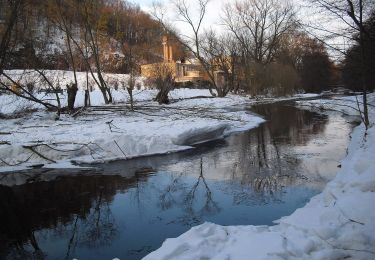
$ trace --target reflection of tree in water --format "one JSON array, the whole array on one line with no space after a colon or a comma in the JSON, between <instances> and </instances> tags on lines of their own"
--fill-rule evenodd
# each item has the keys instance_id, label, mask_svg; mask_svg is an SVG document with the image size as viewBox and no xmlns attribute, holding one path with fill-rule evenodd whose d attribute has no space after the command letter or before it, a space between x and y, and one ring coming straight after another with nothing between
<instances>
[{"instance_id":1,"label":"reflection of tree in water","mask_svg":"<svg viewBox=\"0 0 375 260\"><path fill-rule=\"evenodd\" d=\"M111 240L112 240L116 233L115 221L113 216L109 205L110 201L103 197L103 191L104 187L100 186L99 196L94 199L93 206L89 213L86 217L81 226L81 235L80 239L81 243L85 244L91 247L96 247L102 245L110 244Z\"/></svg>"},{"instance_id":2,"label":"reflection of tree in water","mask_svg":"<svg viewBox=\"0 0 375 260\"><path fill-rule=\"evenodd\" d=\"M328 119L324 116L318 116L310 112L297 109L293 107L274 105L268 105L264 106L255 106L252 110L265 116L268 122L253 131L247 136L248 140L239 143L244 146L239 160L250 162L253 166L247 164L246 168L250 168L253 172L264 173L265 171L273 174L277 173L281 174L283 170L290 169L290 165L297 164L298 158L283 157L287 154L282 148L289 148L293 145L306 145L314 136L323 132L325 128L325 124ZM248 158L250 155L250 161Z\"/></svg>"},{"instance_id":3,"label":"reflection of tree in water","mask_svg":"<svg viewBox=\"0 0 375 260\"><path fill-rule=\"evenodd\" d=\"M278 106L267 105L254 107L254 111L265 116L268 121L258 128L253 130L246 135L239 136L233 140L238 148L239 153L233 164L233 169L231 173L231 178L234 184L239 182L238 189L232 191L234 196L234 203L239 204L266 204L270 202L282 202L283 194L283 187L288 186L298 181L305 181L306 177L299 174L297 168L300 163L299 159L288 150L294 145L306 145L308 141L316 135L324 131L327 118L323 116L318 116L309 112L286 106Z\"/></svg>"},{"instance_id":4,"label":"reflection of tree in water","mask_svg":"<svg viewBox=\"0 0 375 260\"><path fill-rule=\"evenodd\" d=\"M160 206L162 210L167 210L174 206L177 206L182 208L185 213L176 220L176 221L185 225L190 225L200 223L204 216L213 215L221 211L218 205L214 200L212 192L204 176L203 164L203 160L201 157L199 165L199 174L196 180L190 184L183 181L184 174L182 173L172 178L170 184L161 192L160 199ZM199 190L203 195L199 194Z\"/></svg>"},{"instance_id":5,"label":"reflection of tree in water","mask_svg":"<svg viewBox=\"0 0 375 260\"><path fill-rule=\"evenodd\" d=\"M205 198L204 203L200 210L198 210L199 215L215 214L216 213L220 210L216 202L213 200L212 193L209 187L203 174L203 160L201 157L200 164L200 173L198 178L196 182L191 188L188 192L185 197L185 201L184 201L187 206L186 208L190 213L194 214L194 203L196 199L196 194L197 190L201 183L204 188L204 195L205 193L204 200Z\"/></svg>"},{"instance_id":6,"label":"reflection of tree in water","mask_svg":"<svg viewBox=\"0 0 375 260\"><path fill-rule=\"evenodd\" d=\"M277 105L259 105L252 108L254 112L261 114L267 119L267 124L272 135L277 141L282 141L286 143L302 145L306 145L311 139L315 135L323 132L325 128L325 124L322 124L322 121L327 121L327 116L323 115L318 115L308 111L297 109L291 106L284 106L275 104Z\"/></svg>"},{"instance_id":7,"label":"reflection of tree in water","mask_svg":"<svg viewBox=\"0 0 375 260\"><path fill-rule=\"evenodd\" d=\"M281 175L276 174L273 176L257 177L248 181L247 183L242 183L234 188L232 186L231 192L233 195L233 203L237 205L264 205L272 203L283 203L284 192L284 188L295 181L296 177L295 176ZM300 177L303 178L303 176Z\"/></svg>"},{"instance_id":8,"label":"reflection of tree in water","mask_svg":"<svg viewBox=\"0 0 375 260\"><path fill-rule=\"evenodd\" d=\"M293 107L267 105L254 108L257 112L265 116L268 121L260 127L246 133L228 138L229 145L223 146L205 154L206 176L216 179L215 169L221 174L219 178L229 179L230 185L217 184L220 190L232 196L234 204L262 205L272 203L283 203L285 192L284 187L306 182L306 177L299 173L299 165L301 161L290 149L295 145L305 145L313 138L324 131L327 118L307 111L302 111ZM212 182L207 182L202 170L201 155L194 155L192 162L186 170L192 172L192 165L200 165L200 174L193 183L186 183L186 174L179 173L172 175L168 185L162 190L157 190L160 194L160 208L165 211L177 206L185 212L180 221L187 225L199 223L204 216L217 213L219 209L213 198L212 190L210 186ZM194 175L190 173L189 178Z\"/></svg>"},{"instance_id":9,"label":"reflection of tree in water","mask_svg":"<svg viewBox=\"0 0 375 260\"><path fill-rule=\"evenodd\" d=\"M11 187L0 186L0 235L0 258L30 258L43 259L42 250L39 246L35 232L44 229L49 229L60 236L66 236L68 241L66 257L68 258L78 244L93 247L110 243L116 234L115 222L109 206L114 196L118 190L125 190L133 180L128 180L115 176L80 176L76 177L62 177L52 182L41 182ZM39 233L38 235L48 237L48 231Z\"/></svg>"},{"instance_id":10,"label":"reflection of tree in water","mask_svg":"<svg viewBox=\"0 0 375 260\"><path fill-rule=\"evenodd\" d=\"M175 193L176 193L185 188L185 186L183 182L182 181L183 176L184 178L184 173L181 173L177 176L170 176L170 184L169 184L161 191L160 192L161 194L159 198L159 205L162 210L167 210L171 208L178 203L178 201L175 197Z\"/></svg>"}]
</instances>

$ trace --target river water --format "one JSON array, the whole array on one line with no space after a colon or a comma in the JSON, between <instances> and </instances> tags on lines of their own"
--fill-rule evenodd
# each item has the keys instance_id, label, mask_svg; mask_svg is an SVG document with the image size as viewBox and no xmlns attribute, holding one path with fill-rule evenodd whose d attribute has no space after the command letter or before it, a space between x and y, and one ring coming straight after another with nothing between
<instances>
[{"instance_id":1,"label":"river water","mask_svg":"<svg viewBox=\"0 0 375 260\"><path fill-rule=\"evenodd\" d=\"M207 221L223 225L273 225L273 221L290 214L296 209L305 205L311 197L321 192L327 182L335 176L341 159L345 156L350 134L353 124L339 114L333 113L323 115L295 108L286 104L252 106L250 113L256 113L267 119L266 123L253 130L232 135L224 139L199 145L194 149L180 153L142 158L103 165L97 165L97 169L81 172L54 171L38 173L20 172L20 176L28 176L18 186L0 182L0 259L112 259L116 257L123 259L139 259L158 248L166 238L178 236L192 227ZM43 174L52 177L46 181Z\"/></svg>"}]
</instances>

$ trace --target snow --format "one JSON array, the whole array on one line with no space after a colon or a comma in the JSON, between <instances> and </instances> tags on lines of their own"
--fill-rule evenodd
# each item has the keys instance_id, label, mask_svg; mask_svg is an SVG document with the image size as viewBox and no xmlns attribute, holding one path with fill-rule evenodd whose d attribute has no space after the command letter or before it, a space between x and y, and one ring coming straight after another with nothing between
<instances>
[{"instance_id":1,"label":"snow","mask_svg":"<svg viewBox=\"0 0 375 260\"><path fill-rule=\"evenodd\" d=\"M347 115L358 115L359 113L358 111L357 100L360 105L362 104L362 96L353 96L333 97L329 99L320 99L304 101L297 101L298 106L311 110L319 112L326 110L333 110L341 112ZM373 97L371 94L370 99Z\"/></svg>"},{"instance_id":2,"label":"snow","mask_svg":"<svg viewBox=\"0 0 375 260\"><path fill-rule=\"evenodd\" d=\"M106 110L104 105L101 109L89 108L74 118L68 115L61 115L60 120L55 120L56 116L34 105L29 108L38 108L37 111L18 118L3 120L0 125L0 141L10 143L0 145L0 171L20 170L35 165L41 164L49 168L74 168L76 164L88 164L99 163L142 156L174 152L193 148L192 145L211 140L221 138L234 132L246 130L253 128L265 121L261 118L243 110L235 111L229 110L230 107L238 108L239 104L245 105L250 100L245 97L231 95L226 98L210 98L188 99L177 102L170 105L159 105L151 99L156 96L156 90L136 90L134 94L136 111L132 112L121 103L110 106L113 110ZM11 115L16 111L22 111L28 103L11 95L0 95L1 113ZM198 96L208 96L209 92L205 90L177 89L170 94L176 100ZM118 102L128 102L129 96L125 90L113 91L114 99ZM100 92L96 90L91 93L92 105L103 105ZM76 105L83 101L83 91L79 91Z\"/></svg>"},{"instance_id":3,"label":"snow","mask_svg":"<svg viewBox=\"0 0 375 260\"><path fill-rule=\"evenodd\" d=\"M168 259L307 259L342 259L346 258L361 259L375 259L375 253L375 193L375 164L373 160L375 156L375 128L372 124L365 135L365 129L362 123L353 131L347 157L340 162L342 166L333 180L329 182L322 193L312 198L310 202L304 207L296 210L292 215L284 217L276 221L274 226L222 226L211 223L207 223L194 227L187 232L176 238L166 240L161 247L144 258L145 260ZM298 102L301 107L312 109L332 109L339 110L352 115L359 114L356 110L345 105L356 104L356 97L346 97L341 99L308 101ZM371 106L370 110L371 122L375 121L375 111ZM369 99L371 104L375 104L375 94L370 94Z\"/></svg>"},{"instance_id":4,"label":"snow","mask_svg":"<svg viewBox=\"0 0 375 260\"><path fill-rule=\"evenodd\" d=\"M25 85L28 83L33 83L40 88L48 88L48 85L44 81L41 76L37 71L33 70L5 70L4 73L11 77L15 81ZM66 89L66 85L74 82L74 76L73 71L57 70L42 70L42 71L51 83L62 88L62 89ZM108 86L113 87L117 84L119 88L122 88L122 84L127 85L128 80L130 75L124 74L102 73L104 79L108 85ZM92 89L97 89L94 79L90 72L86 76L86 72L76 72L78 87L81 89L86 89L87 83L87 76L88 78L88 84L94 88ZM136 84L138 84L144 90L144 80L141 76L136 79ZM11 84L4 76L0 76L0 79L5 83ZM94 77L98 79L97 73L93 73Z\"/></svg>"}]
</instances>

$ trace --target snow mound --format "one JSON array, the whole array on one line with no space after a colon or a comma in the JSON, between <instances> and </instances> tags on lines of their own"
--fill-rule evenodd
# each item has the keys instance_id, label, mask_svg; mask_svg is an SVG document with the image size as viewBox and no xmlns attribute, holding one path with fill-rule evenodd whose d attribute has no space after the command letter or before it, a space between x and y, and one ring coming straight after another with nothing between
<instances>
[{"instance_id":1,"label":"snow mound","mask_svg":"<svg viewBox=\"0 0 375 260\"><path fill-rule=\"evenodd\" d=\"M230 128L230 125L225 123L220 123L214 126L196 127L188 129L175 137L172 138L172 142L177 145L192 145L203 142L216 139L223 137L223 135L224 131L228 128Z\"/></svg>"}]
</instances>

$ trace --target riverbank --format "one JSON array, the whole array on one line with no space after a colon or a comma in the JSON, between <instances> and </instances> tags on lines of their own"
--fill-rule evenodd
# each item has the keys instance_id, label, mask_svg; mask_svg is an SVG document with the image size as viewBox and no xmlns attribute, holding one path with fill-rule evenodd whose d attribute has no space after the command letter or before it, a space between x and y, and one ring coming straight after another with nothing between
<instances>
[{"instance_id":1,"label":"riverbank","mask_svg":"<svg viewBox=\"0 0 375 260\"><path fill-rule=\"evenodd\" d=\"M175 239L167 239L161 248L148 255L143 259L200 259L204 258L215 259L337 259L345 258L364 259L373 259L375 255L375 225L373 221L375 217L375 210L373 206L375 202L375 165L373 161L375 157L375 127L373 126L366 131L363 124L354 129L346 158L342 160L340 168L335 178L329 182L322 193L312 198L310 202L304 207L296 210L292 215L284 217L277 221L275 226L222 226L211 223L205 223L195 227ZM358 113L347 105L356 103L355 97L347 97L342 100L325 100L305 101L299 105L307 109L319 110L330 109L338 110L353 115ZM375 121L375 109L370 109L371 122ZM369 99L371 104L375 105L375 94L370 94Z\"/></svg>"},{"instance_id":2,"label":"riverbank","mask_svg":"<svg viewBox=\"0 0 375 260\"><path fill-rule=\"evenodd\" d=\"M316 97L314 94L296 95L292 97L252 99L242 95L229 95L224 98L211 98L209 90L199 89L177 89L170 92L171 104L167 105L160 105L152 99L157 95L157 90L149 89L134 90L134 112L129 109L129 96L126 90L113 90L114 105L105 105L99 90L94 90L90 95L92 107L81 109L74 116L63 114L56 121L56 113L47 112L41 105L17 97L13 95L0 95L0 115L5 118L0 123L0 172L17 171L36 167L59 168L75 168L81 164L103 163L118 160L128 159L136 157L168 153L191 149L194 144L222 138L234 132L249 130L256 127L265 121L260 117L245 111L244 107L253 104ZM78 90L75 106L83 106L84 100L84 91ZM46 100L54 100L54 94L38 93L38 98ZM66 105L66 94L61 94L62 106Z\"/></svg>"},{"instance_id":3,"label":"riverbank","mask_svg":"<svg viewBox=\"0 0 375 260\"><path fill-rule=\"evenodd\" d=\"M8 95L0 96L2 112L11 118L1 121L0 128L1 135L0 158L0 171L14 171L34 167L65 168L73 168L80 164L100 163L137 157L142 156L167 153L191 149L193 144L224 137L233 132L247 130L258 126L264 120L258 116L241 110L241 106L245 106L250 100L244 96L230 95L225 98L206 98L190 99L196 96L209 96L209 90L179 89L171 92L170 96L176 101L182 100L169 105L159 105L151 99L156 96L156 90L143 90L135 91L135 108L133 112L125 105L129 96L123 91L118 91L114 97L118 103L110 106L104 106L97 91L92 92L92 103L93 107L82 110L77 116L62 115L59 120L55 120L55 115L39 108L16 118L11 117L18 111L25 111L26 102L20 107L22 101ZM79 94L77 103L82 101ZM230 110L234 106L237 111ZM30 106L28 110L36 108Z\"/></svg>"}]
</instances>

